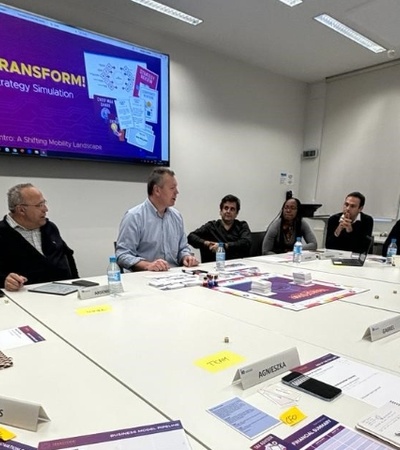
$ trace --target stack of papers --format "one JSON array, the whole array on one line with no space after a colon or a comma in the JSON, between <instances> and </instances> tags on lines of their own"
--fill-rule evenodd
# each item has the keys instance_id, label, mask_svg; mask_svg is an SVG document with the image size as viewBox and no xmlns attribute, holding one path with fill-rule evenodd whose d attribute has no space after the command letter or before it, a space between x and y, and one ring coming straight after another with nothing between
<instances>
[{"instance_id":1,"label":"stack of papers","mask_svg":"<svg viewBox=\"0 0 400 450\"><path fill-rule=\"evenodd\" d=\"M293 271L293 279L296 284L308 284L312 282L312 277L310 272L302 271Z\"/></svg>"},{"instance_id":2,"label":"stack of papers","mask_svg":"<svg viewBox=\"0 0 400 450\"><path fill-rule=\"evenodd\" d=\"M388 442L396 447L400 448L400 403L392 400L383 406L375 410L367 416L357 423L356 427L381 439Z\"/></svg>"},{"instance_id":3,"label":"stack of papers","mask_svg":"<svg viewBox=\"0 0 400 450\"><path fill-rule=\"evenodd\" d=\"M201 285L201 282L198 276L185 273L169 273L171 274L162 275L155 277L150 277L149 285L157 288L162 290L166 290L183 288L192 286Z\"/></svg>"},{"instance_id":4,"label":"stack of papers","mask_svg":"<svg viewBox=\"0 0 400 450\"><path fill-rule=\"evenodd\" d=\"M266 295L270 293L271 291L272 284L271 282L266 280L261 279L259 280L255 280L251 282L251 289L250 291L257 294Z\"/></svg>"}]
</instances>

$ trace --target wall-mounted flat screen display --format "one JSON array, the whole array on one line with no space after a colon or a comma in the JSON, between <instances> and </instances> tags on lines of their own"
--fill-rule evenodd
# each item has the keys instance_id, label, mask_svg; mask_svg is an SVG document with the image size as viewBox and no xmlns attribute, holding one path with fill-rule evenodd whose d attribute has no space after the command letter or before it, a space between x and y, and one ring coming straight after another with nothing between
<instances>
[{"instance_id":1,"label":"wall-mounted flat screen display","mask_svg":"<svg viewBox=\"0 0 400 450\"><path fill-rule=\"evenodd\" d=\"M88 160L161 165L169 166L169 56L159 52L81 29L62 24L56 21L0 4L0 155L10 155L14 157L83 159Z\"/></svg>"}]
</instances>

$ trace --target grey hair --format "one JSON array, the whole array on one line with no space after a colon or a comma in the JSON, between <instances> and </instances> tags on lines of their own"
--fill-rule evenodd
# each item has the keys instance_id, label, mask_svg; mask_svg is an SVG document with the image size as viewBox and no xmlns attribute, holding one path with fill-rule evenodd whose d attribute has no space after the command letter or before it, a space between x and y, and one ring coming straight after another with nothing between
<instances>
[{"instance_id":1,"label":"grey hair","mask_svg":"<svg viewBox=\"0 0 400 450\"><path fill-rule=\"evenodd\" d=\"M22 190L26 188L30 188L34 187L33 184L29 183L22 183L14 186L9 189L7 193L8 205L9 211L14 213L16 206L20 205L23 201Z\"/></svg>"},{"instance_id":2,"label":"grey hair","mask_svg":"<svg viewBox=\"0 0 400 450\"><path fill-rule=\"evenodd\" d=\"M173 170L163 167L159 168L155 168L150 175L148 179L147 188L147 192L149 196L153 193L154 186L162 186L163 184L163 179L164 175L169 175L173 177L175 174Z\"/></svg>"}]
</instances>

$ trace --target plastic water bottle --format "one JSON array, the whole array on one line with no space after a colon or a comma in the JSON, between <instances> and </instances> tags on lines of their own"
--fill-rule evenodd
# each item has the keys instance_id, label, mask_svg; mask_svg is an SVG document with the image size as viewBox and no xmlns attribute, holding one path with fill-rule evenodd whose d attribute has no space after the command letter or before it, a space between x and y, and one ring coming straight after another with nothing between
<instances>
[{"instance_id":1,"label":"plastic water bottle","mask_svg":"<svg viewBox=\"0 0 400 450\"><path fill-rule=\"evenodd\" d=\"M216 268L218 272L221 271L223 271L225 267L225 252L224 243L220 242L218 244L218 248L216 254Z\"/></svg>"},{"instance_id":2,"label":"plastic water bottle","mask_svg":"<svg viewBox=\"0 0 400 450\"><path fill-rule=\"evenodd\" d=\"M111 297L112 296L117 296L118 294L123 292L123 288L121 280L121 274L119 266L117 264L115 256L111 256L109 260L109 264L107 270L108 287L109 287Z\"/></svg>"},{"instance_id":3,"label":"plastic water bottle","mask_svg":"<svg viewBox=\"0 0 400 450\"><path fill-rule=\"evenodd\" d=\"M393 262L393 258L391 257L397 254L397 248L396 239L391 239L391 242L387 250L386 260L387 264L392 264Z\"/></svg>"},{"instance_id":4,"label":"plastic water bottle","mask_svg":"<svg viewBox=\"0 0 400 450\"><path fill-rule=\"evenodd\" d=\"M303 245L302 247L301 237L297 237L294 245L293 252L293 262L296 263L301 263L302 257L302 253Z\"/></svg>"}]
</instances>

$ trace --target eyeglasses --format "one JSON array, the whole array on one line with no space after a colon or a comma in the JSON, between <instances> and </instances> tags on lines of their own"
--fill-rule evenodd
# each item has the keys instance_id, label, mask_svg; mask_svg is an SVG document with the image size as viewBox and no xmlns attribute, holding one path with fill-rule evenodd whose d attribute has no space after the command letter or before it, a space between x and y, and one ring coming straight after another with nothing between
<instances>
[{"instance_id":1,"label":"eyeglasses","mask_svg":"<svg viewBox=\"0 0 400 450\"><path fill-rule=\"evenodd\" d=\"M294 211L298 209L297 207L293 206L286 206L285 205L284 210L288 211L290 210Z\"/></svg>"},{"instance_id":2,"label":"eyeglasses","mask_svg":"<svg viewBox=\"0 0 400 450\"><path fill-rule=\"evenodd\" d=\"M30 207L34 207L38 209L42 208L46 206L47 206L47 201L45 200L37 204L20 204L20 206Z\"/></svg>"}]
</instances>

